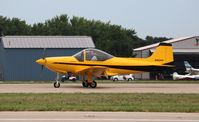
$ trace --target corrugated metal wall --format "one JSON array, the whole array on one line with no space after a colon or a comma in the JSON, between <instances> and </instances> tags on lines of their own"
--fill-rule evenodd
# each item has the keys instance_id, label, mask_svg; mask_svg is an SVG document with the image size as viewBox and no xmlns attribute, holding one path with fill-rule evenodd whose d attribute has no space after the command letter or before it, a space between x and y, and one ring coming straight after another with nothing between
<instances>
[{"instance_id":1,"label":"corrugated metal wall","mask_svg":"<svg viewBox=\"0 0 199 122\"><path fill-rule=\"evenodd\" d=\"M4 52L3 54L4 49L3 48L1 38L0 41L0 81L4 79L3 75L3 71L4 67L3 68L4 56Z\"/></svg>"},{"instance_id":2,"label":"corrugated metal wall","mask_svg":"<svg viewBox=\"0 0 199 122\"><path fill-rule=\"evenodd\" d=\"M3 71L4 76L4 80L9 80L14 81L12 80L19 81L43 81L54 80L56 76L55 73L52 72L44 68L43 72L42 70L41 72L41 66L36 63L35 62L35 61L43 56L43 49L4 49L4 54L3 58L5 58L4 67L5 67ZM53 56L70 56L78 52L83 49L46 49L46 57Z\"/></svg>"}]
</instances>

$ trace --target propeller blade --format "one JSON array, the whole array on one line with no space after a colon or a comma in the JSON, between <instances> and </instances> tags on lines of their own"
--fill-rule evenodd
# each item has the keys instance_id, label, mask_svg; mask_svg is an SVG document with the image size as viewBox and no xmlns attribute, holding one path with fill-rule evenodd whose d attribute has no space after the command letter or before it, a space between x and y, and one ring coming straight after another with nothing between
<instances>
[{"instance_id":1,"label":"propeller blade","mask_svg":"<svg viewBox=\"0 0 199 122\"><path fill-rule=\"evenodd\" d=\"M42 58L45 59L46 55L46 48L44 48L43 53L43 54Z\"/></svg>"},{"instance_id":2,"label":"propeller blade","mask_svg":"<svg viewBox=\"0 0 199 122\"><path fill-rule=\"evenodd\" d=\"M43 54L42 59L44 59L45 61L46 55L46 48L43 49ZM44 67L44 65L42 65L41 68L41 73L43 71Z\"/></svg>"},{"instance_id":3,"label":"propeller blade","mask_svg":"<svg viewBox=\"0 0 199 122\"><path fill-rule=\"evenodd\" d=\"M41 68L41 73L43 71L44 67L44 65L42 65Z\"/></svg>"}]
</instances>

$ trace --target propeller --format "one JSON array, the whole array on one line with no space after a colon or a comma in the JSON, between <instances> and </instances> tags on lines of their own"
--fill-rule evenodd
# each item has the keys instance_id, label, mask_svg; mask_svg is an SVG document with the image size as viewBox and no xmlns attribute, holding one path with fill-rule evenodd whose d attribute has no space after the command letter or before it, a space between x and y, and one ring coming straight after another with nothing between
<instances>
[{"instance_id":1,"label":"propeller","mask_svg":"<svg viewBox=\"0 0 199 122\"><path fill-rule=\"evenodd\" d=\"M41 66L41 74L42 74L44 67L45 66L47 61L46 58L46 47L45 49L44 47L43 52L42 58L41 58L37 60L36 59L36 63L40 64Z\"/></svg>"},{"instance_id":2,"label":"propeller","mask_svg":"<svg viewBox=\"0 0 199 122\"><path fill-rule=\"evenodd\" d=\"M45 65L41 65L41 72L43 72L44 66Z\"/></svg>"},{"instance_id":3,"label":"propeller","mask_svg":"<svg viewBox=\"0 0 199 122\"><path fill-rule=\"evenodd\" d=\"M44 48L42 58L37 60L36 62L41 65L41 72L42 72L47 61L46 58L46 48Z\"/></svg>"},{"instance_id":4,"label":"propeller","mask_svg":"<svg viewBox=\"0 0 199 122\"><path fill-rule=\"evenodd\" d=\"M45 61L46 53L46 48L44 48L43 51L42 59L44 59Z\"/></svg>"},{"instance_id":5,"label":"propeller","mask_svg":"<svg viewBox=\"0 0 199 122\"><path fill-rule=\"evenodd\" d=\"M42 59L45 60L45 63L46 61L45 57L46 59L46 48L44 48L43 51ZM44 67L44 65L41 65L41 73L43 71Z\"/></svg>"}]
</instances>

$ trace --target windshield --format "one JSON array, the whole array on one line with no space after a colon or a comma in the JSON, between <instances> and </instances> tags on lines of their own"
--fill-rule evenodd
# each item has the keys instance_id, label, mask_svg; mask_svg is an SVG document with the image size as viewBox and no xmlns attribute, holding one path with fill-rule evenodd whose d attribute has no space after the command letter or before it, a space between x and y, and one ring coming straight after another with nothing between
<instances>
[{"instance_id":1,"label":"windshield","mask_svg":"<svg viewBox=\"0 0 199 122\"><path fill-rule=\"evenodd\" d=\"M83 61L84 59L84 50L81 51L77 53L78 54L72 55L79 61Z\"/></svg>"}]
</instances>

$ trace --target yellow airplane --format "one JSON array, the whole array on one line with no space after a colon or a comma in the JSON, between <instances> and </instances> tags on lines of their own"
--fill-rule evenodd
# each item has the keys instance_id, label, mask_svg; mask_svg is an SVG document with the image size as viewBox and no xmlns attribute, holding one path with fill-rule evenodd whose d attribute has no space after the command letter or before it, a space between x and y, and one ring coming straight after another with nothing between
<instances>
[{"instance_id":1,"label":"yellow airplane","mask_svg":"<svg viewBox=\"0 0 199 122\"><path fill-rule=\"evenodd\" d=\"M150 57L146 58L129 58L115 57L107 53L97 49L85 49L72 56L54 57L50 57L38 59L36 62L41 65L44 66L50 70L57 73L57 77L55 82L54 85L55 89L60 87L59 76L60 72L62 74L71 73L73 74L82 76L82 83L83 87L89 87L94 88L98 85L97 84L95 80L93 80L93 76L111 76L121 74L132 74L144 72L148 72L159 71L170 68L173 68L173 65L169 65L169 63L173 62L173 52L172 45L167 43L160 43L153 54Z\"/></svg>"}]
</instances>

